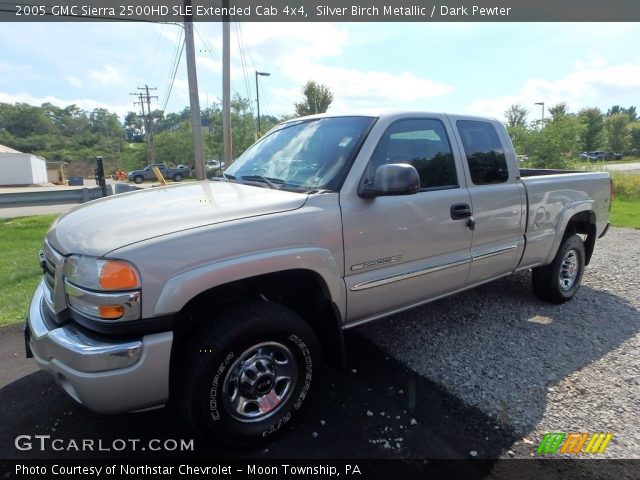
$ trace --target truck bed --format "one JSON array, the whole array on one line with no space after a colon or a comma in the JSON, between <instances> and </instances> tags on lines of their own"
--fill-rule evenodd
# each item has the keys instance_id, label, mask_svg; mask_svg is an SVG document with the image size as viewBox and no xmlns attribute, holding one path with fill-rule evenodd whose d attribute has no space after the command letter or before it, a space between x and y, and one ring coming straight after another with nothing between
<instances>
[{"instance_id":1,"label":"truck bed","mask_svg":"<svg viewBox=\"0 0 640 480\"><path fill-rule=\"evenodd\" d=\"M554 252L553 243L558 240L557 231L563 228L563 219L581 211L588 205L595 215L598 237L605 229L608 222L608 213L610 208L611 188L609 173L603 172L592 172L538 169L520 169L521 179L527 194L527 220L525 234L527 245L521 266L532 266L548 263L549 252Z\"/></svg>"}]
</instances>

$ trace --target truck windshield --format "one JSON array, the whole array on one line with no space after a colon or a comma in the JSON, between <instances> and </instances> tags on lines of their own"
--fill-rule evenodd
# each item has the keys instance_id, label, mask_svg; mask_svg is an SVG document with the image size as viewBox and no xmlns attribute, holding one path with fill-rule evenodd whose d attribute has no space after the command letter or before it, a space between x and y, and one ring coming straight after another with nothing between
<instances>
[{"instance_id":1,"label":"truck windshield","mask_svg":"<svg viewBox=\"0 0 640 480\"><path fill-rule=\"evenodd\" d=\"M276 127L261 139L246 150L224 173L227 178L242 182L247 181L264 183L270 187L299 191L322 189L337 190L348 170L353 156L373 121L373 117L354 116L352 117L334 117L287 122Z\"/></svg>"}]
</instances>

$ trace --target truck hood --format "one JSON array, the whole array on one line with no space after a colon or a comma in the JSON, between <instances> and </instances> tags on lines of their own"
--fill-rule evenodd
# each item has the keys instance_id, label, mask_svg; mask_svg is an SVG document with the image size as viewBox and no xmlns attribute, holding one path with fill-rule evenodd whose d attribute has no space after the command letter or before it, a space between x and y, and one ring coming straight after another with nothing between
<instances>
[{"instance_id":1,"label":"truck hood","mask_svg":"<svg viewBox=\"0 0 640 480\"><path fill-rule=\"evenodd\" d=\"M87 255L102 256L115 249L138 242L160 236L223 222L293 210L302 207L308 195L227 182L204 181L174 186L150 188L139 191L116 195L93 201L75 208L60 217L50 228L47 237L48 243L62 254L78 253Z\"/></svg>"}]
</instances>

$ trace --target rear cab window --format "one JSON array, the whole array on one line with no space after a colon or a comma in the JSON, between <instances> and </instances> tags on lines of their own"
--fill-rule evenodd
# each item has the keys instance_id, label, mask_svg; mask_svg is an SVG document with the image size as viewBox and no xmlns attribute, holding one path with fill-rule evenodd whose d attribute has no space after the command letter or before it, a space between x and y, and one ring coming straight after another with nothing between
<instances>
[{"instance_id":1,"label":"rear cab window","mask_svg":"<svg viewBox=\"0 0 640 480\"><path fill-rule=\"evenodd\" d=\"M483 185L504 183L509 179L509 173L504 150L495 127L490 122L466 120L458 120L456 124L463 144L471 179L474 185Z\"/></svg>"}]
</instances>

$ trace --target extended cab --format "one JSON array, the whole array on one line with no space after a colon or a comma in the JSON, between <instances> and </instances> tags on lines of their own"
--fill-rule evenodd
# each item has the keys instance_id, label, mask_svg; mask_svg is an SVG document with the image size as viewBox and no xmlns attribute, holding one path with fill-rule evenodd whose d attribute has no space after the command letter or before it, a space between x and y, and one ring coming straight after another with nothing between
<instances>
[{"instance_id":1,"label":"extended cab","mask_svg":"<svg viewBox=\"0 0 640 480\"><path fill-rule=\"evenodd\" d=\"M552 303L563 303L575 295L597 239L607 232L612 189L608 173L521 170L504 125L492 119L420 112L410 112L373 116L314 116L290 120L274 128L227 168L222 179L123 194L87 203L59 217L48 231L40 259L44 274L31 303L26 331L28 347L41 368L52 373L69 395L94 411L105 413L127 412L160 406L175 398L192 429L221 441L243 441L265 437L292 421L316 379L320 356L340 364L343 330L411 308L521 270L532 269L534 292ZM144 213L112 223L113 212L133 210Z\"/></svg>"},{"instance_id":2,"label":"extended cab","mask_svg":"<svg viewBox=\"0 0 640 480\"><path fill-rule=\"evenodd\" d=\"M140 184L147 180L157 180L157 177L153 169L154 166L157 167L164 179L170 179L176 182L181 182L184 178L189 176L191 172L191 168L184 166L179 166L175 168L170 168L165 164L150 164L142 170L136 170L129 172L127 176L128 180L135 182L136 184Z\"/></svg>"}]
</instances>

